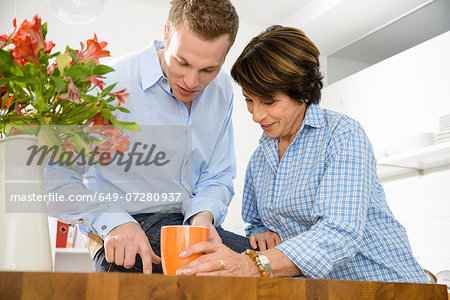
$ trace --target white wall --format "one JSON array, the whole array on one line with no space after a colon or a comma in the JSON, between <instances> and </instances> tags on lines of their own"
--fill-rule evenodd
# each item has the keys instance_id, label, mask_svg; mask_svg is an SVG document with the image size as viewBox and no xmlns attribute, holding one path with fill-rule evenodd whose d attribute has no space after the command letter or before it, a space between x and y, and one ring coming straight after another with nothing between
<instances>
[{"instance_id":1,"label":"white wall","mask_svg":"<svg viewBox=\"0 0 450 300\"><path fill-rule=\"evenodd\" d=\"M324 88L322 106L348 114L361 122L370 138L377 153L387 146L387 142L397 140L409 133L418 132L438 132L438 117L450 113L450 33L447 32L366 69L349 77ZM450 225L450 166L421 176L414 176L383 183L389 204L394 214L406 228L415 255L423 267L435 273L444 269L450 269L450 236L448 232Z\"/></svg>"}]
</instances>

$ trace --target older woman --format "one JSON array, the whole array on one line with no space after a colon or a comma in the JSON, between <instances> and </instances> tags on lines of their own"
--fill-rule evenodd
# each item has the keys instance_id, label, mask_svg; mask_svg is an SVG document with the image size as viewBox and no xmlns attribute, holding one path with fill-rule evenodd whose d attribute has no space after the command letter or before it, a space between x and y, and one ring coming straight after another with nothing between
<instances>
[{"instance_id":1,"label":"older woman","mask_svg":"<svg viewBox=\"0 0 450 300\"><path fill-rule=\"evenodd\" d=\"M243 218L248 225L246 231L254 248L258 246L262 253L249 250L242 254L235 253L223 245L206 242L194 245L182 252L180 256L189 256L196 253L206 254L178 270L178 274L281 277L302 275L309 278L380 281L413 282L427 282L426 276L414 258L404 229L394 217L387 204L384 191L378 180L374 155L370 142L359 123L347 116L321 108L318 104L320 100L322 84L319 69L319 50L299 29L279 26L273 26L251 40L232 68L232 77L240 84L250 113L263 130L258 147L251 157L246 174L243 201Z\"/></svg>"}]
</instances>

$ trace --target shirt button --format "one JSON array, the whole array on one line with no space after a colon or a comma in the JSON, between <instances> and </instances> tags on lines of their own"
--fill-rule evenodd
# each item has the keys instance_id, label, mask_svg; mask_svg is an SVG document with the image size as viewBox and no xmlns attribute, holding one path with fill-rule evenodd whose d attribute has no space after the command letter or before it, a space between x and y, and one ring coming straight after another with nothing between
<instances>
[{"instance_id":1,"label":"shirt button","mask_svg":"<svg viewBox=\"0 0 450 300\"><path fill-rule=\"evenodd\" d=\"M102 230L106 230L107 226L105 225L104 224L101 228Z\"/></svg>"},{"instance_id":2,"label":"shirt button","mask_svg":"<svg viewBox=\"0 0 450 300\"><path fill-rule=\"evenodd\" d=\"M162 80L165 85L167 83L167 79L165 78Z\"/></svg>"},{"instance_id":3,"label":"shirt button","mask_svg":"<svg viewBox=\"0 0 450 300\"><path fill-rule=\"evenodd\" d=\"M283 223L287 220L283 217L280 217L281 224L282 223Z\"/></svg>"}]
</instances>

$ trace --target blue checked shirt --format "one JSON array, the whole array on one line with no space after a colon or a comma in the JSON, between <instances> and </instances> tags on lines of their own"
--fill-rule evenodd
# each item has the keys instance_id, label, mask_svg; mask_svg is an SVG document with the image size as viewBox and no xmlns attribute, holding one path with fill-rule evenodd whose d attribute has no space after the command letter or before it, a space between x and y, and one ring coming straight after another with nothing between
<instances>
[{"instance_id":1,"label":"blue checked shirt","mask_svg":"<svg viewBox=\"0 0 450 300\"><path fill-rule=\"evenodd\" d=\"M278 247L308 278L352 280L409 282L427 282L427 277L413 257L406 232L402 226L393 216L387 204L384 191L378 180L375 160L370 142L359 123L344 115L321 108L313 103L308 108L301 128L279 162L278 153L278 140L262 136L258 147L251 157L247 170L243 198L243 219L247 223L246 232L248 236L270 230L278 233L283 241Z\"/></svg>"}]
</instances>

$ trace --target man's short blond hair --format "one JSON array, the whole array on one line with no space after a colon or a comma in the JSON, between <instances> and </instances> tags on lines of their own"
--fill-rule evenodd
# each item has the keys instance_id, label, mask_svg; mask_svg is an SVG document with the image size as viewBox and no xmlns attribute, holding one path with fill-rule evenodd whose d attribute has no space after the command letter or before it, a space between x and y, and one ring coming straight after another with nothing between
<instances>
[{"instance_id":1,"label":"man's short blond hair","mask_svg":"<svg viewBox=\"0 0 450 300\"><path fill-rule=\"evenodd\" d=\"M230 47L234 43L237 33L239 25L239 18L233 5L230 0L172 0L167 22L167 31L169 39L180 22L183 22L187 30L192 32L207 40L213 40L225 34L229 34L230 42Z\"/></svg>"}]
</instances>

